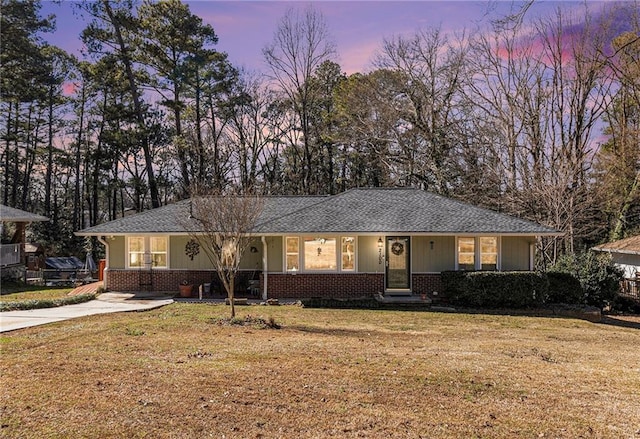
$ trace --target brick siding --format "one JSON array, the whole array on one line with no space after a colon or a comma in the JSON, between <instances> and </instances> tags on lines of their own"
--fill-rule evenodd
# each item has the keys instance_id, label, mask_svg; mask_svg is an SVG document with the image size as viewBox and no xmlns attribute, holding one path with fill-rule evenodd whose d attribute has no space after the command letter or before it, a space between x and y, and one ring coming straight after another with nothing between
<instances>
[{"instance_id":1,"label":"brick siding","mask_svg":"<svg viewBox=\"0 0 640 439\"><path fill-rule=\"evenodd\" d=\"M375 295L384 291L384 275L380 273L299 273L295 274L283 273L268 273L268 298L290 298L297 299L314 297L337 298L352 298ZM195 286L194 293L199 285L213 282L212 295L224 294L219 284L216 285L217 273L209 270L154 270L150 272L142 270L109 269L106 274L109 291L129 292L138 291L178 292L178 287L182 280L186 280ZM412 274L412 293L416 295L426 294L435 300L442 299L440 274ZM236 293L243 294L248 278L253 275L253 271L242 271L236 281ZM260 274L260 291L262 291L264 279ZM437 296L431 295L435 291L439 292Z\"/></svg>"},{"instance_id":2,"label":"brick siding","mask_svg":"<svg viewBox=\"0 0 640 439\"><path fill-rule=\"evenodd\" d=\"M347 274L329 273L318 274L300 273L293 274L275 273L268 273L268 298L308 298L312 297L347 298L370 296L384 291L384 274L351 273Z\"/></svg>"},{"instance_id":3,"label":"brick siding","mask_svg":"<svg viewBox=\"0 0 640 439\"><path fill-rule=\"evenodd\" d=\"M210 295L222 294L226 295L223 291L216 272L211 270L138 270L110 269L106 271L107 281L107 287L109 291L131 292L140 291L177 292L180 285L184 279L190 284L194 285L194 294L200 285L207 283L212 284ZM243 293L246 288L248 279L255 273L252 271L241 271L236 278L236 291Z\"/></svg>"}]
</instances>

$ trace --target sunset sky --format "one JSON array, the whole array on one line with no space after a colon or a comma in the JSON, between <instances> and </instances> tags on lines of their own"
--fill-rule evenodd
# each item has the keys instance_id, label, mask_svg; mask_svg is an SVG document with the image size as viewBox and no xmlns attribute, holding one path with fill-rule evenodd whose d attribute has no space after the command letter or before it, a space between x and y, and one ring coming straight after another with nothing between
<instances>
[{"instance_id":1,"label":"sunset sky","mask_svg":"<svg viewBox=\"0 0 640 439\"><path fill-rule=\"evenodd\" d=\"M504 15L522 2L498 1L316 1L311 4L323 14L338 50L337 61L346 73L365 72L371 69L371 61L385 38L400 34L410 34L421 28L442 26L443 31L453 33L485 27L490 18ZM227 52L232 63L252 70L265 71L262 49L271 42L279 21L289 8L304 8L309 2L253 1L197 1L188 3L192 11L213 27L219 37L218 50ZM55 33L44 35L47 41L79 56L81 47L79 36L86 25L84 19L75 12L71 1L65 1L60 4L49 1L43 1L42 15L55 14L57 18L57 29ZM574 8L580 13L584 13L584 2L538 1L529 11L530 17L548 16L559 6ZM586 2L590 9L597 10L606 2Z\"/></svg>"}]
</instances>

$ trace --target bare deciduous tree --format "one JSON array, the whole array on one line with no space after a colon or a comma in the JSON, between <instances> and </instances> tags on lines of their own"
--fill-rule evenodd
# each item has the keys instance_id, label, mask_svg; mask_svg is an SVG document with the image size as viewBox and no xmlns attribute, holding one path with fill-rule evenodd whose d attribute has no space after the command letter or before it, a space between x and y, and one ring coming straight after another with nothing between
<instances>
[{"instance_id":1,"label":"bare deciduous tree","mask_svg":"<svg viewBox=\"0 0 640 439\"><path fill-rule=\"evenodd\" d=\"M244 194L231 190L225 192L217 191L202 191L195 188L190 191L193 195L190 201L190 216L181 220L183 226L191 238L197 241L216 271L227 293L231 310L231 318L235 317L234 295L235 281L243 255L250 245L253 230L261 214L263 206L263 200L256 195Z\"/></svg>"},{"instance_id":2,"label":"bare deciduous tree","mask_svg":"<svg viewBox=\"0 0 640 439\"><path fill-rule=\"evenodd\" d=\"M467 49L463 37L453 44L439 28L421 30L410 37L397 37L383 41L383 51L375 62L381 68L392 71L401 76L400 88L396 90L395 102L401 104L397 117L395 141L400 161L404 163L402 183L409 186L417 185L441 193L448 193L448 183L453 177L451 173L454 154L461 123L459 106L462 99L462 92L468 77L466 70L467 62Z\"/></svg>"},{"instance_id":3,"label":"bare deciduous tree","mask_svg":"<svg viewBox=\"0 0 640 439\"><path fill-rule=\"evenodd\" d=\"M271 76L278 84L292 108L293 112L299 120L299 128L302 133L302 144L301 183L305 192L312 192L311 181L314 158L317 152L311 141L310 115L313 105L313 93L311 89L311 79L314 73L323 62L332 59L336 52L335 44L330 38L327 25L321 13L309 6L302 12L290 8L279 24L272 42L263 49L263 54L271 72ZM298 144L292 144L292 148L297 148Z\"/></svg>"}]
</instances>

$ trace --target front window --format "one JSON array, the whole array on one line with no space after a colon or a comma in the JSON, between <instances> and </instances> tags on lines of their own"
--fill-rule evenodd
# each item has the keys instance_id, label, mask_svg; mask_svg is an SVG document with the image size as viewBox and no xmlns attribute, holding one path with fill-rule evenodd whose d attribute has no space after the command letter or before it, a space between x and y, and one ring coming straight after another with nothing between
<instances>
[{"instance_id":1,"label":"front window","mask_svg":"<svg viewBox=\"0 0 640 439\"><path fill-rule=\"evenodd\" d=\"M332 238L304 237L304 267L305 271L333 271L337 270L337 257L336 238Z\"/></svg>"},{"instance_id":2,"label":"front window","mask_svg":"<svg viewBox=\"0 0 640 439\"><path fill-rule=\"evenodd\" d=\"M146 268L150 267L157 268L167 268L168 264L168 241L167 237L129 237L128 242L128 257L129 267L134 268Z\"/></svg>"},{"instance_id":3,"label":"front window","mask_svg":"<svg viewBox=\"0 0 640 439\"><path fill-rule=\"evenodd\" d=\"M458 268L461 270L475 270L475 238L458 238Z\"/></svg>"},{"instance_id":4,"label":"front window","mask_svg":"<svg viewBox=\"0 0 640 439\"><path fill-rule=\"evenodd\" d=\"M497 237L480 237L480 250L481 270L497 270L498 253L497 248Z\"/></svg>"},{"instance_id":5,"label":"front window","mask_svg":"<svg viewBox=\"0 0 640 439\"><path fill-rule=\"evenodd\" d=\"M295 271L299 270L299 241L298 237L286 237L286 271Z\"/></svg>"},{"instance_id":6,"label":"front window","mask_svg":"<svg viewBox=\"0 0 640 439\"><path fill-rule=\"evenodd\" d=\"M166 237L150 237L150 246L151 260L153 267L158 267L167 268L167 241Z\"/></svg>"},{"instance_id":7,"label":"front window","mask_svg":"<svg viewBox=\"0 0 640 439\"><path fill-rule=\"evenodd\" d=\"M342 246L341 251L342 259L342 263L341 267L342 271L355 271L355 237L341 237Z\"/></svg>"},{"instance_id":8,"label":"front window","mask_svg":"<svg viewBox=\"0 0 640 439\"><path fill-rule=\"evenodd\" d=\"M144 245L144 237L130 237L129 240L129 247L128 251L129 257L129 267L142 267L144 264L144 252L145 254Z\"/></svg>"},{"instance_id":9,"label":"front window","mask_svg":"<svg viewBox=\"0 0 640 439\"><path fill-rule=\"evenodd\" d=\"M285 270L290 273L299 271L306 272L354 272L356 268L356 236L333 237L321 236L288 236L284 238L285 260Z\"/></svg>"}]
</instances>

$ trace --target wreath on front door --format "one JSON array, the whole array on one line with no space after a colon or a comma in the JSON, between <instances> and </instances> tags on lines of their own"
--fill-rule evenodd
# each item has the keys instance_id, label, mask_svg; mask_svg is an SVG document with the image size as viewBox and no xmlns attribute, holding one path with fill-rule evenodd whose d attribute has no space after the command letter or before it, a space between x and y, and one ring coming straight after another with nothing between
<instances>
[{"instance_id":1,"label":"wreath on front door","mask_svg":"<svg viewBox=\"0 0 640 439\"><path fill-rule=\"evenodd\" d=\"M404 246L403 244L399 242L394 242L391 247L391 251L394 255L398 256L403 254L404 250Z\"/></svg>"}]
</instances>

